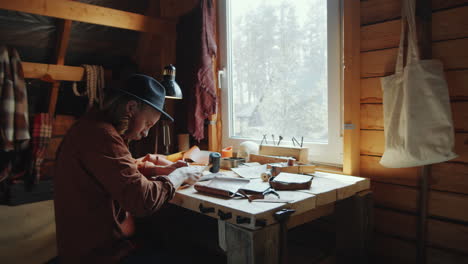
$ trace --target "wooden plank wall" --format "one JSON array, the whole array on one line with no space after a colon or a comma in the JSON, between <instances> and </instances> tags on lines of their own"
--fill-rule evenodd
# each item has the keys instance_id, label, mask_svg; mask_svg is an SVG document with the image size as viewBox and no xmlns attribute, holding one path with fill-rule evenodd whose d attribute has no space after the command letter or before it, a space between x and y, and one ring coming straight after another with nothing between
<instances>
[{"instance_id":1,"label":"wooden plank wall","mask_svg":"<svg viewBox=\"0 0 468 264\"><path fill-rule=\"evenodd\" d=\"M380 262L391 263L416 263L416 240L418 201L418 186L419 168L391 169L382 167L378 162L384 150L385 141L383 131L382 96L380 84L380 77L393 74L400 32L400 0L361 0L361 144L361 176L371 177L375 203L376 245L376 252ZM433 12L432 20L433 58L442 60L448 82L456 136L455 152L460 156L452 161L433 165L429 197L428 242L427 263L468 263L468 257L468 40L468 0L432 0Z\"/></svg>"}]
</instances>

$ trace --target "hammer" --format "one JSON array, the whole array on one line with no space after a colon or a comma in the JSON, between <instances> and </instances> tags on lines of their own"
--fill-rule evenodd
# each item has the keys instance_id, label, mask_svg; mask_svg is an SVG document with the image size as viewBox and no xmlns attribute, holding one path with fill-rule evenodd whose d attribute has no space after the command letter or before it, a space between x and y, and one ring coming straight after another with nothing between
<instances>
[{"instance_id":1,"label":"hammer","mask_svg":"<svg viewBox=\"0 0 468 264\"><path fill-rule=\"evenodd\" d=\"M220 163L221 157L220 153L216 152L212 152L209 156L209 163L208 165L203 167L200 172L203 173L203 171L204 171L208 170L208 166L211 173L211 174L204 175L198 180L201 181L205 181L213 179L214 176L215 178L216 173L218 173L220 169Z\"/></svg>"},{"instance_id":2,"label":"hammer","mask_svg":"<svg viewBox=\"0 0 468 264\"><path fill-rule=\"evenodd\" d=\"M215 173L219 172L220 168L220 166L221 154L217 152L211 152L209 156L209 165L211 165L210 171L211 173Z\"/></svg>"}]
</instances>

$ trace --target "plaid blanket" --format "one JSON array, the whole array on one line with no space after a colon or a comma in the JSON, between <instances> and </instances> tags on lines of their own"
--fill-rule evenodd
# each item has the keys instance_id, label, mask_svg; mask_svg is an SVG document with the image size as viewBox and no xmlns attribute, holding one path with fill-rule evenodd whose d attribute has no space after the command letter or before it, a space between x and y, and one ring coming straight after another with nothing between
<instances>
[{"instance_id":1,"label":"plaid blanket","mask_svg":"<svg viewBox=\"0 0 468 264\"><path fill-rule=\"evenodd\" d=\"M16 151L27 149L30 137L28 119L28 106L26 86L24 80L24 75L19 55L15 49L2 46L0 48L0 150L7 151L17 150Z\"/></svg>"},{"instance_id":2,"label":"plaid blanket","mask_svg":"<svg viewBox=\"0 0 468 264\"><path fill-rule=\"evenodd\" d=\"M34 118L34 122L32 132L32 145L33 167L33 171L32 175L35 175L35 182L39 181L41 177L41 172L40 168L45 156L50 139L52 135L53 119L48 113L37 113Z\"/></svg>"}]
</instances>

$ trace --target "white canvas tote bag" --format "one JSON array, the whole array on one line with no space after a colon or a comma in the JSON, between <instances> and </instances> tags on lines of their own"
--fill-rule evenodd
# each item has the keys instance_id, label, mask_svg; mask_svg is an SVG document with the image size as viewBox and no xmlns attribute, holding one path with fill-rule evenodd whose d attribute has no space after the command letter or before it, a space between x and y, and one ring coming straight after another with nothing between
<instances>
[{"instance_id":1,"label":"white canvas tote bag","mask_svg":"<svg viewBox=\"0 0 468 264\"><path fill-rule=\"evenodd\" d=\"M381 78L383 98L385 146L385 151L380 161L381 165L391 168L411 167L443 162L458 157L452 150L454 145L454 133L447 84L444 78L443 65L439 60L420 60L417 42L415 15L415 0L402 0L402 28L395 74ZM408 26L408 41L407 62L405 67L403 67L405 29L406 22Z\"/></svg>"}]
</instances>

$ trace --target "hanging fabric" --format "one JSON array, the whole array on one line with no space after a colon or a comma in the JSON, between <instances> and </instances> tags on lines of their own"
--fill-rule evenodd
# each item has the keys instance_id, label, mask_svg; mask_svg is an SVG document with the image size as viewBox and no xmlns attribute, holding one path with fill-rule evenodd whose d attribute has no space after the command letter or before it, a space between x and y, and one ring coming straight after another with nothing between
<instances>
[{"instance_id":1,"label":"hanging fabric","mask_svg":"<svg viewBox=\"0 0 468 264\"><path fill-rule=\"evenodd\" d=\"M420 60L417 39L415 16L415 0L403 0L401 37L396 65L395 74L381 78L383 97L385 145L385 151L380 161L381 165L391 168L398 168L419 166L442 162L458 157L452 150L454 145L454 135L447 83L444 78L443 65L439 60ZM404 42L406 35L406 25L408 25L408 48L406 56L406 65L403 66L405 54Z\"/></svg>"},{"instance_id":2,"label":"hanging fabric","mask_svg":"<svg viewBox=\"0 0 468 264\"><path fill-rule=\"evenodd\" d=\"M75 83L72 87L73 91L76 96L88 96L88 111L95 103L101 108L104 98L104 90L105 82L104 73L104 69L102 66L94 65L81 65L85 69L86 85L86 91L82 93L79 92Z\"/></svg>"},{"instance_id":3,"label":"hanging fabric","mask_svg":"<svg viewBox=\"0 0 468 264\"><path fill-rule=\"evenodd\" d=\"M198 141L204 138L204 124L206 119L216 112L217 104L216 85L214 77L214 62L213 58L217 56L217 49L215 37L216 11L212 0L199 0L199 4L190 12L181 17L177 25L177 44L176 53L178 72L178 82L183 90L184 97L180 112L187 114L184 118L178 115L177 119L182 124L187 124L186 129L179 129L182 131L187 131Z\"/></svg>"},{"instance_id":4,"label":"hanging fabric","mask_svg":"<svg viewBox=\"0 0 468 264\"><path fill-rule=\"evenodd\" d=\"M15 49L2 46L0 49L0 96L1 104L0 113L1 127L0 131L1 137L1 150L5 151L20 150L27 149L30 137L29 130L27 93L21 61L18 53Z\"/></svg>"},{"instance_id":5,"label":"hanging fabric","mask_svg":"<svg viewBox=\"0 0 468 264\"><path fill-rule=\"evenodd\" d=\"M32 154L33 158L32 175L34 175L34 182L38 182L41 178L41 165L45 157L46 153L52 134L53 122L53 118L47 113L37 113L34 118L34 122L32 132Z\"/></svg>"},{"instance_id":6,"label":"hanging fabric","mask_svg":"<svg viewBox=\"0 0 468 264\"><path fill-rule=\"evenodd\" d=\"M24 79L24 75L19 54L14 48L8 48L4 46L0 46L0 158L0 182L10 177L15 169L15 163L22 160L22 158L27 158L24 154L28 148L30 139L28 110L27 91Z\"/></svg>"}]
</instances>

